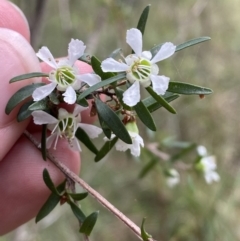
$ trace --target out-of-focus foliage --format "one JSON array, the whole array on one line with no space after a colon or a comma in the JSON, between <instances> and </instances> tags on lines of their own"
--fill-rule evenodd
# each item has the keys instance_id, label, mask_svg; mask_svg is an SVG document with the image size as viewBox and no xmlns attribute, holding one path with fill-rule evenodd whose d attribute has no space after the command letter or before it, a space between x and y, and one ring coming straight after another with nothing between
<instances>
[{"instance_id":1,"label":"out-of-focus foliage","mask_svg":"<svg viewBox=\"0 0 240 241\"><path fill-rule=\"evenodd\" d=\"M178 140L195 142L207 146L208 150L217 156L218 166L221 177L220 183L209 186L204 182L203 177L199 177L184 175L179 186L172 189L168 188L159 165L143 179L138 179L139 170L149 161L146 156L137 161L128 158L123 154L113 154L100 163L95 163L92 156L83 157L81 174L83 178L120 209L141 226L142 217L147 216L146 229L156 239L160 241L234 241L240 239L239 225L240 185L239 175L240 141L240 118L238 113L240 101L239 93L240 89L239 63L240 55L239 0L226 1L222 0L170 0L166 1L120 0L83 1L75 0L56 0L47 2L42 25L34 45L36 50L43 45L49 46L55 56L67 55L65 51L70 38L79 38L85 42L89 51L100 59L104 59L116 48L123 47L125 52L130 50L125 45L125 34L127 29L136 27L139 16L145 6L150 3L152 5L144 37L144 49L148 50L156 44L167 41L171 41L177 45L187 40L201 36L210 36L212 40L177 53L169 60L160 64L160 72L170 77L172 81L180 81L208 87L214 90L213 94L201 99L197 97L185 96L174 102L173 106L178 110L178 115L173 115L162 109L156 112L154 116L159 131L153 139L153 133L142 129L146 143L157 139L160 143L166 136L175 136ZM52 214L52 224L45 222L37 225L30 223L0 239L0 241L55 240L79 240L78 224L69 211L59 208L56 213ZM104 209L90 197L82 202L85 210L100 209L98 222L92 234L91 240L120 240L138 240L132 233L111 214ZM31 22L33 17L35 1L14 0L24 11ZM25 238L21 240L18 232L23 234L26 230ZM62 214L58 221L53 220Z\"/></svg>"}]
</instances>

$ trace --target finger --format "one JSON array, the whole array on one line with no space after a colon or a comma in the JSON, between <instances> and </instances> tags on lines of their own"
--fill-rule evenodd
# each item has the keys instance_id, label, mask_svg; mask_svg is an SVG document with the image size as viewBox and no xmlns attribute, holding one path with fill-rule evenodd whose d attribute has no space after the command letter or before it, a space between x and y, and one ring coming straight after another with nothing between
<instances>
[{"instance_id":1,"label":"finger","mask_svg":"<svg viewBox=\"0 0 240 241\"><path fill-rule=\"evenodd\" d=\"M46 162L42 160L41 154L26 137L22 136L18 142L13 146L12 151L8 153L0 164L0 175L1 179L0 186L0 191L1 195L0 202L0 236L12 230L36 216L36 215L49 196L50 192L43 181L42 174L44 168L47 168L53 181L57 185L63 181L64 177L58 169L49 161ZM68 149L66 140L60 140L57 147L57 151L50 150L57 159L69 167L73 172L78 173L80 165L78 152L74 152ZM37 134L40 138L40 133Z\"/></svg>"},{"instance_id":2,"label":"finger","mask_svg":"<svg viewBox=\"0 0 240 241\"><path fill-rule=\"evenodd\" d=\"M30 38L30 33L28 24L26 19L24 15L20 9L14 4L9 1L4 0L0 0L0 28L7 28L15 31L19 33L29 42Z\"/></svg>"},{"instance_id":3,"label":"finger","mask_svg":"<svg viewBox=\"0 0 240 241\"><path fill-rule=\"evenodd\" d=\"M9 80L14 77L21 74L32 72L39 72L40 70L39 62L36 56L34 51L27 41L21 35L14 31L7 29L0 28L0 64L1 68L0 77L0 82L1 86L0 91L0 139L5 141L1 141L0 150L0 160L2 159L12 146L19 137L27 125L29 120L17 124L16 115L19 108L16 108L10 115L6 115L4 110L8 101L13 94L19 89L24 86L33 82L41 81L39 78L35 78L14 83L9 84Z\"/></svg>"}]
</instances>

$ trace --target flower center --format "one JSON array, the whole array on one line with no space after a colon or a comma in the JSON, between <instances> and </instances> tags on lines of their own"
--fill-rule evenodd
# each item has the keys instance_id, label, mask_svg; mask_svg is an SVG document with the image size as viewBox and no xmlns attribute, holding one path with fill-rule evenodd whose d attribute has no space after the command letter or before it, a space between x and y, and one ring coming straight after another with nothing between
<instances>
[{"instance_id":1,"label":"flower center","mask_svg":"<svg viewBox=\"0 0 240 241\"><path fill-rule=\"evenodd\" d=\"M74 120L72 116L69 116L59 121L58 126L59 129L62 136L63 135L66 139L70 140L74 138L75 130Z\"/></svg>"},{"instance_id":2,"label":"flower center","mask_svg":"<svg viewBox=\"0 0 240 241\"><path fill-rule=\"evenodd\" d=\"M145 59L142 58L137 61L135 61L131 68L133 76L138 80L142 80L148 78L150 73L151 73L151 66L152 68L150 61L149 61Z\"/></svg>"},{"instance_id":3,"label":"flower center","mask_svg":"<svg viewBox=\"0 0 240 241\"><path fill-rule=\"evenodd\" d=\"M62 67L58 69L57 69L55 74L56 80L57 81L59 85L64 86L68 86L74 83L74 82L76 78L75 79L75 74L73 68L69 67Z\"/></svg>"}]
</instances>

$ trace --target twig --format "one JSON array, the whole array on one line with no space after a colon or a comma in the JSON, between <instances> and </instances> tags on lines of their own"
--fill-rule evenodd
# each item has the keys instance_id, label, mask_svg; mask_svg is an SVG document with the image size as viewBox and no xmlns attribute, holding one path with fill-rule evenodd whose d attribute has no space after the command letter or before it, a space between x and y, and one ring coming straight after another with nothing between
<instances>
[{"instance_id":1,"label":"twig","mask_svg":"<svg viewBox=\"0 0 240 241\"><path fill-rule=\"evenodd\" d=\"M134 232L137 237L141 240L143 240L141 237L141 232L140 228L121 212L95 190L91 187L83 180L77 175L71 171L62 163L55 158L51 153L47 151L47 158L53 163L70 179L81 186L87 191L101 204L111 212L117 217ZM39 144L35 139L29 132L25 130L24 133L27 138L34 144L36 148L40 150L39 145ZM148 241L155 241L151 238L149 238Z\"/></svg>"}]
</instances>

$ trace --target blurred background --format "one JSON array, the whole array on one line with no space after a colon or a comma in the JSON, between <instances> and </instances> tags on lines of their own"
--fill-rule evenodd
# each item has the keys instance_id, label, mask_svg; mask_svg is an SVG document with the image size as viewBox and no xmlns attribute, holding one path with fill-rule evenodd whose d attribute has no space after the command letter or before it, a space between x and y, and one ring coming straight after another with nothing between
<instances>
[{"instance_id":1,"label":"blurred background","mask_svg":"<svg viewBox=\"0 0 240 241\"><path fill-rule=\"evenodd\" d=\"M182 96L172 103L178 114L173 115L162 109L154 113L154 118L158 126L158 133L149 132L142 126L140 133L144 137L146 146L152 142L158 142L161 151L171 156L177 149L168 148L164 145L166 138L173 137L178 141L195 143L206 146L209 153L216 156L221 181L208 186L202 175L197 175L184 166L194 161L193 154L186 156L180 162L175 162L174 167L180 172L181 180L178 186L170 189L166 184L166 178L163 173L166 163L160 159L155 167L143 178L139 179L139 173L149 161L149 153L145 151L139 159L135 159L126 154L112 151L108 157L98 163L94 163L92 154L85 150L82 164L81 177L140 226L143 217L147 217L146 229L158 241L229 241L240 240L240 180L239 176L240 142L240 119L239 112L240 100L239 93L240 29L238 25L240 4L240 0L172 0L164 1L150 0L105 0L87 1L71 0L39 1L13 0L27 16L32 33L32 44L36 52L42 45L47 46L56 57L67 55L67 46L71 38L81 39L87 46L87 52L103 60L116 48L122 47L125 54L130 53L125 41L126 30L136 26L141 12L147 5L152 4L144 37L144 49L148 50L156 44L169 41L177 45L190 39L202 36L210 36L211 40L176 53L173 57L159 64L161 72L173 81L180 81L207 87L213 89L214 93L202 99L197 96ZM0 237L0 241L45 241L52 240L67 241L83 240L78 231L78 224L67 205L57 208L46 219L35 225L34 221L29 222L6 236ZM106 241L139 240L120 221L95 201L91 196L81 202L83 210L88 214L96 210L100 210L100 215L95 228L90 238L91 241L102 240Z\"/></svg>"}]
</instances>

